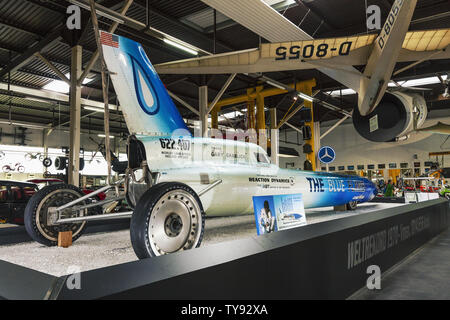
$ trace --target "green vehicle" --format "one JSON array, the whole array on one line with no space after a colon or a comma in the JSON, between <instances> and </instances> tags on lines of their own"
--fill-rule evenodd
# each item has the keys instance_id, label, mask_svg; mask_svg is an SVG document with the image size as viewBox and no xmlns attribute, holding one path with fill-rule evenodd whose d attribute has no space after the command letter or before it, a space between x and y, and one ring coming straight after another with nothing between
<instances>
[{"instance_id":1,"label":"green vehicle","mask_svg":"<svg viewBox=\"0 0 450 320\"><path fill-rule=\"evenodd\" d=\"M444 197L450 200L450 186L446 185L442 187L439 192L440 196Z\"/></svg>"}]
</instances>

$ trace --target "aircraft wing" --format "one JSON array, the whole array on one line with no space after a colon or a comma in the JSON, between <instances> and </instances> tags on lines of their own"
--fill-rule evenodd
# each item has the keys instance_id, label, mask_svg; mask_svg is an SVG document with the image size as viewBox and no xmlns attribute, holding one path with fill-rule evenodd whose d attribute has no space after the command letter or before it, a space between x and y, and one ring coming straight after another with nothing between
<instances>
[{"instance_id":1,"label":"aircraft wing","mask_svg":"<svg viewBox=\"0 0 450 320\"><path fill-rule=\"evenodd\" d=\"M292 70L324 68L352 73L350 66L361 65L366 65L377 36L376 34L336 38L260 44L259 48L214 55L159 64L155 66L157 72L161 74L217 74L240 73L260 73ZM450 29L437 29L439 30L415 31L407 33L397 62L413 61L450 58Z\"/></svg>"},{"instance_id":2,"label":"aircraft wing","mask_svg":"<svg viewBox=\"0 0 450 320\"><path fill-rule=\"evenodd\" d=\"M443 122L438 122L438 123L432 126L424 128L418 129L417 130L417 131L422 132L428 132L446 135L450 135L450 125L442 123Z\"/></svg>"}]
</instances>

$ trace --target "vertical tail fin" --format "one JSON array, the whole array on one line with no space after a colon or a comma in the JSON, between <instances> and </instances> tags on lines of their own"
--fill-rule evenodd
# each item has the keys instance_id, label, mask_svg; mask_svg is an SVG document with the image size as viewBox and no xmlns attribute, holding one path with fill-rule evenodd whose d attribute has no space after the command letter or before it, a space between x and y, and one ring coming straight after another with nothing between
<instances>
[{"instance_id":1,"label":"vertical tail fin","mask_svg":"<svg viewBox=\"0 0 450 320\"><path fill-rule=\"evenodd\" d=\"M111 78L120 103L121 108L130 133L135 134L141 134L161 136L171 135L176 129L187 129L186 125L155 70L142 47L139 43L129 39L101 31L101 41L105 60L107 67L111 74Z\"/></svg>"}]
</instances>

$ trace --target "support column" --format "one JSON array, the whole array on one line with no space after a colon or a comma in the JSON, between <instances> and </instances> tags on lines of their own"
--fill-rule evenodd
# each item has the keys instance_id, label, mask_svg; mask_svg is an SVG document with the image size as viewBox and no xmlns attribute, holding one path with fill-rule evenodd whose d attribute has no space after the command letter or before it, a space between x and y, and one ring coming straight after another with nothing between
<instances>
[{"instance_id":1,"label":"support column","mask_svg":"<svg viewBox=\"0 0 450 320\"><path fill-rule=\"evenodd\" d=\"M258 145L262 147L263 149L267 150L268 137L267 135L265 121L264 99L264 95L261 93L263 89L263 86L258 86L260 87L256 87L256 126L258 135Z\"/></svg>"},{"instance_id":2,"label":"support column","mask_svg":"<svg viewBox=\"0 0 450 320\"><path fill-rule=\"evenodd\" d=\"M259 130L266 130L265 121L264 101L264 97L261 93L261 92L263 88L262 86L256 88L256 94L257 92L256 99L256 109L257 107L256 116L256 126L259 134Z\"/></svg>"},{"instance_id":3,"label":"support column","mask_svg":"<svg viewBox=\"0 0 450 320\"><path fill-rule=\"evenodd\" d=\"M311 127L311 140L308 141L311 145L313 151L309 154L306 154L306 159L311 162L313 171L316 171L317 167L317 160L316 162L317 157L316 153L318 152L316 140L316 135L318 135L320 140L320 131L316 131L314 123L314 116L313 103L309 101L305 100L303 105L307 108L310 108L311 112L311 121L304 124ZM312 89L316 84L314 79L310 81L306 81L301 83L299 87L299 91L307 95L312 96Z\"/></svg>"},{"instance_id":4,"label":"support column","mask_svg":"<svg viewBox=\"0 0 450 320\"><path fill-rule=\"evenodd\" d=\"M44 158L47 158L48 156L48 138L47 138L50 131L50 129L44 129L42 135L42 144L44 156ZM43 174L49 169L44 166L43 167Z\"/></svg>"},{"instance_id":5,"label":"support column","mask_svg":"<svg viewBox=\"0 0 450 320\"><path fill-rule=\"evenodd\" d=\"M114 140L114 153L117 158L118 159L119 159L120 147L119 149L118 137L115 137ZM119 173L115 172L115 181L118 181L119 179Z\"/></svg>"},{"instance_id":6,"label":"support column","mask_svg":"<svg viewBox=\"0 0 450 320\"><path fill-rule=\"evenodd\" d=\"M247 128L248 130L252 129L256 129L255 109L255 100L251 98L251 96L254 92L255 91L253 88L249 88L248 90L247 88L247 98L248 96L247 105L247 120L248 118Z\"/></svg>"},{"instance_id":7,"label":"support column","mask_svg":"<svg viewBox=\"0 0 450 320\"><path fill-rule=\"evenodd\" d=\"M314 132L313 139L313 146L315 161L316 164L315 169L317 171L321 171L321 164L319 159L318 158L318 151L319 151L321 147L320 134L320 122L316 121L318 122L313 122L313 129L312 131Z\"/></svg>"},{"instance_id":8,"label":"support column","mask_svg":"<svg viewBox=\"0 0 450 320\"><path fill-rule=\"evenodd\" d=\"M218 106L216 106L212 109L211 114L211 128L214 129L218 129L218 113L219 113L221 108Z\"/></svg>"},{"instance_id":9,"label":"support column","mask_svg":"<svg viewBox=\"0 0 450 320\"><path fill-rule=\"evenodd\" d=\"M208 133L208 87L206 86L200 86L199 89L199 101L200 121L201 133L202 137L207 137Z\"/></svg>"},{"instance_id":10,"label":"support column","mask_svg":"<svg viewBox=\"0 0 450 320\"><path fill-rule=\"evenodd\" d=\"M70 96L70 149L69 158L68 179L68 183L79 187L79 166L80 162L79 158L80 150L81 120L81 87L77 81L81 74L82 68L82 46L78 45L72 47L71 59Z\"/></svg>"},{"instance_id":11,"label":"support column","mask_svg":"<svg viewBox=\"0 0 450 320\"><path fill-rule=\"evenodd\" d=\"M270 137L271 141L270 147L271 145L271 163L275 165L279 166L279 131L277 128L278 123L277 120L276 108L271 108L270 111L270 117L271 133Z\"/></svg>"}]
</instances>

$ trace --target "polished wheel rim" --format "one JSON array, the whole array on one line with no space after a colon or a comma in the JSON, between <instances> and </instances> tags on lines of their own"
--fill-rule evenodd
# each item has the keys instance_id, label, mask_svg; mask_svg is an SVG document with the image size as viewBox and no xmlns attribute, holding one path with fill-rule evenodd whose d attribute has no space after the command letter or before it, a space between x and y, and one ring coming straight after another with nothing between
<instances>
[{"instance_id":1,"label":"polished wheel rim","mask_svg":"<svg viewBox=\"0 0 450 320\"><path fill-rule=\"evenodd\" d=\"M56 190L50 193L40 202L36 211L36 225L41 235L51 241L58 241L58 233L64 231L72 231L72 238L76 237L82 230L86 222L70 224L64 224L52 226L47 226L47 213L49 207L58 207L65 204L77 199L81 196L74 190L66 189L68 190ZM83 202L78 204L81 205L85 203Z\"/></svg>"},{"instance_id":2,"label":"polished wheel rim","mask_svg":"<svg viewBox=\"0 0 450 320\"><path fill-rule=\"evenodd\" d=\"M183 190L173 190L162 196L153 208L150 217L148 233L148 237L152 251L157 255L162 255L182 250L190 249L196 246L200 238L202 227L202 217L201 210L194 196Z\"/></svg>"}]
</instances>

